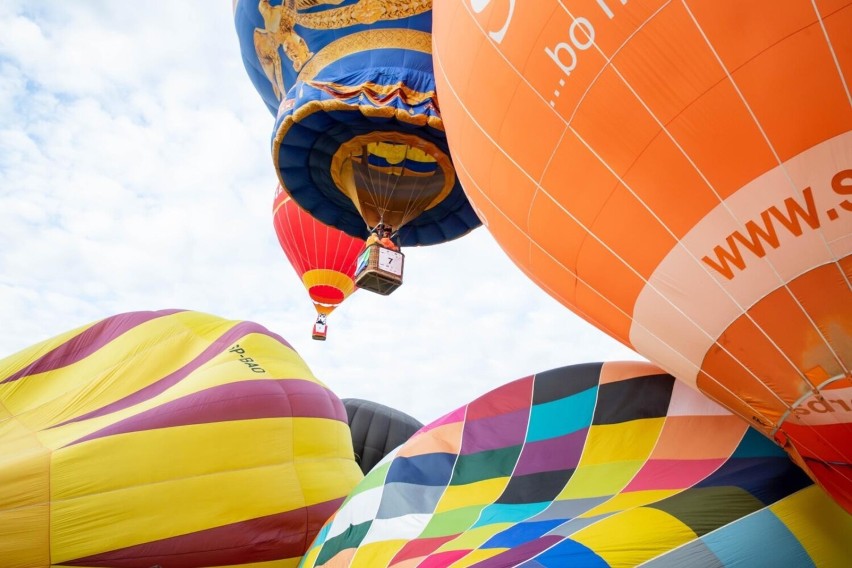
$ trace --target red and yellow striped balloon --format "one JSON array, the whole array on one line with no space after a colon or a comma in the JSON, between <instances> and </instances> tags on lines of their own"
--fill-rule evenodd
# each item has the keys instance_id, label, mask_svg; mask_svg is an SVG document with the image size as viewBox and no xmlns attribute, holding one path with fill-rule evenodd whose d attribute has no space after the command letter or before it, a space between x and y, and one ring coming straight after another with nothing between
<instances>
[{"instance_id":1,"label":"red and yellow striped balloon","mask_svg":"<svg viewBox=\"0 0 852 568\"><path fill-rule=\"evenodd\" d=\"M478 214L508 255L542 288L590 322L737 413L777 442L848 510L852 511L852 236L852 2L846 0L556 0L449 0L434 3L433 50L441 111L457 173Z\"/></svg>"},{"instance_id":2,"label":"red and yellow striped balloon","mask_svg":"<svg viewBox=\"0 0 852 568\"><path fill-rule=\"evenodd\" d=\"M353 279L358 255L364 249L365 241L348 235L340 230L321 223L301 208L279 185L276 190L273 208L275 231L282 249L296 272L300 277L318 313L328 315L356 290Z\"/></svg>"},{"instance_id":3,"label":"red and yellow striped balloon","mask_svg":"<svg viewBox=\"0 0 852 568\"><path fill-rule=\"evenodd\" d=\"M123 313L63 334L0 361L0 565L20 567L71 566L149 567L158 564L170 568L238 565L295 567L319 528L363 476L354 459L346 412L340 400L312 375L306 364L285 340L255 323L227 320L195 311L171 311Z\"/></svg>"}]
</instances>

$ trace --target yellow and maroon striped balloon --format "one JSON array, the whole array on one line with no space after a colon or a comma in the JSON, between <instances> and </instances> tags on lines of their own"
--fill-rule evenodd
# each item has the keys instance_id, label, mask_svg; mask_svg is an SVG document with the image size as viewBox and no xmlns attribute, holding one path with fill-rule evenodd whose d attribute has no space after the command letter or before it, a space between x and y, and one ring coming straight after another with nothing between
<instances>
[{"instance_id":1,"label":"yellow and maroon striped balloon","mask_svg":"<svg viewBox=\"0 0 852 568\"><path fill-rule=\"evenodd\" d=\"M0 360L0 565L7 567L84 566L137 567L159 565L175 568L195 566L296 566L314 535L363 475L355 462L345 409L339 399L311 373L306 364L285 340L253 322L227 320L200 312L171 310L120 314L74 330Z\"/></svg>"}]
</instances>

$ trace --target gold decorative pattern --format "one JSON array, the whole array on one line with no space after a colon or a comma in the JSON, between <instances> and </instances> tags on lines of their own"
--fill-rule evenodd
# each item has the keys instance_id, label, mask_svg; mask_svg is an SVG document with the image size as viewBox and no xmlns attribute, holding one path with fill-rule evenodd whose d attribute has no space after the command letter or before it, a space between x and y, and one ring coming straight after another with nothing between
<instances>
[{"instance_id":1,"label":"gold decorative pattern","mask_svg":"<svg viewBox=\"0 0 852 568\"><path fill-rule=\"evenodd\" d=\"M295 4L296 0L287 0L276 6L272 6L268 0L259 0L258 9L264 21L264 28L255 28L254 33L254 43L257 56L263 70L272 85L273 91L277 99L281 100L286 91L283 79L282 62L278 51L279 47L283 47L285 53L292 63L294 70L298 72L313 55L303 38L296 33L294 29L297 15Z\"/></svg>"},{"instance_id":2,"label":"gold decorative pattern","mask_svg":"<svg viewBox=\"0 0 852 568\"><path fill-rule=\"evenodd\" d=\"M404 49L432 54L432 37L430 33L416 30L398 28L396 29L386 29L368 30L348 35L330 43L312 57L310 61L304 66L299 74L298 80L305 82L312 80L321 69L338 60L351 54L372 49Z\"/></svg>"},{"instance_id":3,"label":"gold decorative pattern","mask_svg":"<svg viewBox=\"0 0 852 568\"><path fill-rule=\"evenodd\" d=\"M361 85L349 86L329 82L311 81L305 84L323 91L336 98L344 100L360 95L365 97L376 105L385 105L394 99L398 99L411 106L421 105L435 99L436 95L435 91L420 92L409 88L401 82L390 85L380 85L369 81ZM428 107L437 111L435 105L430 103Z\"/></svg>"},{"instance_id":4,"label":"gold decorative pattern","mask_svg":"<svg viewBox=\"0 0 852 568\"><path fill-rule=\"evenodd\" d=\"M279 47L283 48L295 71L299 72L313 55L307 43L294 29L295 24L312 29L338 29L361 24L370 24L381 21L402 19L430 11L432 7L432 0L360 0L354 4L312 13L300 13L300 10L323 5L338 5L344 0L285 0L279 5L272 6L269 0L258 0L258 10L264 21L264 27L254 29L254 43L257 56L263 70L271 84L276 98L280 101L286 92L281 67L283 63L279 54ZM427 34L430 39L429 53L431 51L431 34ZM236 10L236 0L232 6Z\"/></svg>"},{"instance_id":5,"label":"gold decorative pattern","mask_svg":"<svg viewBox=\"0 0 852 568\"><path fill-rule=\"evenodd\" d=\"M380 21L403 19L430 11L432 7L432 0L361 0L358 2L344 7L306 14L300 13L297 20L298 24L304 27L314 29L338 29L361 24L370 24ZM297 7L301 9L318 5L329 4L338 5L342 0L298 0Z\"/></svg>"}]
</instances>

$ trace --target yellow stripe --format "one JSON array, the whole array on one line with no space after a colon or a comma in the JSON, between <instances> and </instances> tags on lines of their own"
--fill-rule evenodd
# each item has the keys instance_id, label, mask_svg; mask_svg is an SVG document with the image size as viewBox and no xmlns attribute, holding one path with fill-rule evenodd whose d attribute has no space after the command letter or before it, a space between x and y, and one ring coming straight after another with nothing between
<instances>
[{"instance_id":1,"label":"yellow stripe","mask_svg":"<svg viewBox=\"0 0 852 568\"><path fill-rule=\"evenodd\" d=\"M588 518L608 513L623 511L634 508L654 503L680 492L675 490L644 490L617 494L600 505L585 512L578 516Z\"/></svg>"},{"instance_id":2,"label":"yellow stripe","mask_svg":"<svg viewBox=\"0 0 852 568\"><path fill-rule=\"evenodd\" d=\"M344 497L363 477L351 454L351 444L347 425L333 420L299 418L238 421L189 426L121 435L85 443L55 453L51 485L53 504L51 543L53 558L58 562L300 508L306 505Z\"/></svg>"},{"instance_id":3,"label":"yellow stripe","mask_svg":"<svg viewBox=\"0 0 852 568\"><path fill-rule=\"evenodd\" d=\"M363 566L369 568L373 568L386 567L391 565L391 560L408 541L400 539L392 539L384 541L362 544L358 547L353 559L352 566ZM336 565L331 562L330 566Z\"/></svg>"},{"instance_id":4,"label":"yellow stripe","mask_svg":"<svg viewBox=\"0 0 852 568\"><path fill-rule=\"evenodd\" d=\"M615 462L581 467L576 470L557 498L557 500L565 500L615 495L620 492L635 475L646 461L638 461Z\"/></svg>"},{"instance_id":5,"label":"yellow stripe","mask_svg":"<svg viewBox=\"0 0 852 568\"><path fill-rule=\"evenodd\" d=\"M505 530L510 529L515 526L516 523L504 522L502 523L494 523L467 529L451 540L442 545L437 551L449 551L467 549L474 549L482 545L491 538Z\"/></svg>"},{"instance_id":6,"label":"yellow stripe","mask_svg":"<svg viewBox=\"0 0 852 568\"><path fill-rule=\"evenodd\" d=\"M0 511L44 503L48 501L48 483L49 451L40 444L36 436L14 419L8 419L0 423Z\"/></svg>"},{"instance_id":7,"label":"yellow stripe","mask_svg":"<svg viewBox=\"0 0 852 568\"><path fill-rule=\"evenodd\" d=\"M301 559L300 556L296 558L293 558L264 562L244 564L230 565L234 567L247 568L297 568Z\"/></svg>"},{"instance_id":8,"label":"yellow stripe","mask_svg":"<svg viewBox=\"0 0 852 568\"><path fill-rule=\"evenodd\" d=\"M0 390L0 397L9 411L16 415L31 429L40 430L91 411L122 398L181 367L199 355L212 341L237 323L194 312L181 312L170 316L155 319L135 327L84 359L66 367L35 375L15 382L12 389Z\"/></svg>"},{"instance_id":9,"label":"yellow stripe","mask_svg":"<svg viewBox=\"0 0 852 568\"><path fill-rule=\"evenodd\" d=\"M305 567L313 567L316 565L316 561L322 549L322 546L318 546L314 542L302 558Z\"/></svg>"},{"instance_id":10,"label":"yellow stripe","mask_svg":"<svg viewBox=\"0 0 852 568\"><path fill-rule=\"evenodd\" d=\"M827 496L825 492L814 484L770 506L770 510L781 520L799 541L813 561L815 566L846 566L852 556L852 517Z\"/></svg>"},{"instance_id":11,"label":"yellow stripe","mask_svg":"<svg viewBox=\"0 0 852 568\"><path fill-rule=\"evenodd\" d=\"M656 509L639 508L606 518L573 534L571 539L588 547L601 557L610 567L633 567L696 538L696 534L688 527L669 514Z\"/></svg>"},{"instance_id":12,"label":"yellow stripe","mask_svg":"<svg viewBox=\"0 0 852 568\"><path fill-rule=\"evenodd\" d=\"M305 272L301 278L306 289L310 290L311 286L329 286L338 289L343 295L343 299L349 296L354 290L354 283L350 277L342 272L336 270L326 269L314 269Z\"/></svg>"},{"instance_id":13,"label":"yellow stripe","mask_svg":"<svg viewBox=\"0 0 852 568\"><path fill-rule=\"evenodd\" d=\"M291 463L295 456L299 461L345 459L354 461L348 425L335 420L315 418L267 418L198 424L128 433L96 439L57 450L53 453L51 483L51 499L66 500L112 492L144 483L150 485L175 479L192 478L234 470L260 468ZM327 496L320 491L310 497L309 502L322 501Z\"/></svg>"},{"instance_id":14,"label":"yellow stripe","mask_svg":"<svg viewBox=\"0 0 852 568\"><path fill-rule=\"evenodd\" d=\"M434 512L439 513L474 505L481 505L493 503L502 493L509 481L510 477L497 477L463 485L451 485L447 487Z\"/></svg>"},{"instance_id":15,"label":"yellow stripe","mask_svg":"<svg viewBox=\"0 0 852 568\"><path fill-rule=\"evenodd\" d=\"M650 455L659 438L660 432L664 423L663 418L637 420L613 425L598 425L591 428L584 448L580 463L580 468L588 465L608 463L614 461L627 461L637 459L646 460Z\"/></svg>"},{"instance_id":16,"label":"yellow stripe","mask_svg":"<svg viewBox=\"0 0 852 568\"><path fill-rule=\"evenodd\" d=\"M49 508L47 502L40 505L26 507L10 510L0 511L0 565L31 568L45 566L50 564L49 549L49 534L48 530Z\"/></svg>"},{"instance_id":17,"label":"yellow stripe","mask_svg":"<svg viewBox=\"0 0 852 568\"><path fill-rule=\"evenodd\" d=\"M229 351L227 346L216 356L161 394L131 407L99 417L40 432L38 436L42 443L51 448L60 447L118 421L185 396L216 386L248 380L270 380L291 377L301 378L321 385L295 351L284 346L272 337L262 334L249 334L239 340L240 347L246 350L243 357L250 356L267 372L255 373L240 359L241 355ZM110 386L125 380L129 383L136 381L136 391L153 381L144 373L150 364L156 369L147 372L158 378L162 377L156 363L147 358L136 360L129 360L126 366L138 368L139 372L132 378L125 375L114 377L114 381ZM180 355L165 353L167 357Z\"/></svg>"},{"instance_id":18,"label":"yellow stripe","mask_svg":"<svg viewBox=\"0 0 852 568\"><path fill-rule=\"evenodd\" d=\"M229 568L298 568L301 558L297 557L295 558L291 558L264 562L241 564L228 564ZM103 568L93 566L89 567L78 565L51 564L50 568ZM43 564L39 564L41 567Z\"/></svg>"},{"instance_id":19,"label":"yellow stripe","mask_svg":"<svg viewBox=\"0 0 852 568\"><path fill-rule=\"evenodd\" d=\"M506 548L491 548L487 549L476 549L472 550L465 556L452 564L453 568L467 568L493 557L507 550Z\"/></svg>"}]
</instances>

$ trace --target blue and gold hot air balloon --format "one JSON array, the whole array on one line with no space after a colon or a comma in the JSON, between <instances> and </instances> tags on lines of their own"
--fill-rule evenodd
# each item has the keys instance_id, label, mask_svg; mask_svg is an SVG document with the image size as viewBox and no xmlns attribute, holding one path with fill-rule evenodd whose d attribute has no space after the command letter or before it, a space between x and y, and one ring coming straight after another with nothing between
<instances>
[{"instance_id":1,"label":"blue and gold hot air balloon","mask_svg":"<svg viewBox=\"0 0 852 568\"><path fill-rule=\"evenodd\" d=\"M282 185L297 203L318 220L364 240L379 223L393 227L397 242L404 246L437 244L463 235L481 224L460 186L450 156L436 96L432 60L432 0L286 0L280 2L241 0L234 3L235 24L246 69L268 108L277 114L272 139L272 155Z\"/></svg>"}]
</instances>

